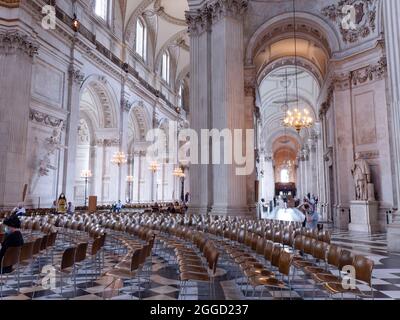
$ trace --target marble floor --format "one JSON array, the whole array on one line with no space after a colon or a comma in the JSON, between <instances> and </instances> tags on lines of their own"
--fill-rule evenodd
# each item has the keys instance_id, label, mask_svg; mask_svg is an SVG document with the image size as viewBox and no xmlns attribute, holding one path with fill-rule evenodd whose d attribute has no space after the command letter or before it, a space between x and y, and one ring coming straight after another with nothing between
<instances>
[{"instance_id":1,"label":"marble floor","mask_svg":"<svg viewBox=\"0 0 400 320\"><path fill-rule=\"evenodd\" d=\"M104 273L116 264L119 257L110 244L106 244L104 259L104 265L100 276L94 273L93 266L89 263L80 267L76 273L76 290L72 280L67 277L63 277L63 289L61 293L59 276L56 283L46 282L46 273L39 275L39 260L33 266L33 275L29 268L20 275L20 289L18 293L18 281L12 276L2 278L2 300L58 300L62 299L83 300L101 300L105 299L118 300L174 300L178 299L199 300L207 300L211 298L208 284L188 283L184 296L180 295L180 286L179 277L173 258L173 252L166 249L156 251L148 262L151 266L150 279L144 274L139 274L139 278L132 281L114 281ZM375 261L372 284L375 299L400 299L400 255L386 253L386 234L376 234L370 235L361 233L334 231L332 237L332 242L357 253L364 254ZM292 293L287 290L279 291L257 289L254 293L247 285L245 280L229 262L222 257L218 263L217 275L214 282L215 300L259 299L268 300L284 298L299 299L324 299L328 297L322 290L315 289L312 281L304 278L301 272L297 273L292 282ZM60 261L62 248L58 248L54 255L54 264ZM40 263L41 268L51 263L50 257L42 257ZM352 299L353 297L344 295L344 299ZM359 287L366 292L370 289Z\"/></svg>"}]
</instances>

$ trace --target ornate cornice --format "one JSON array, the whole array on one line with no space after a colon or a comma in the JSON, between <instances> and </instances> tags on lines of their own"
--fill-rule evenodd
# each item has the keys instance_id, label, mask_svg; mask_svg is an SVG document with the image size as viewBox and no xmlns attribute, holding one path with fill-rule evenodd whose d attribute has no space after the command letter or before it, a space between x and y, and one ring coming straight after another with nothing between
<instances>
[{"instance_id":1,"label":"ornate cornice","mask_svg":"<svg viewBox=\"0 0 400 320\"><path fill-rule=\"evenodd\" d=\"M322 11L322 15L337 23L344 42L352 43L356 42L362 38L365 38L375 31L376 27L377 0L340 0L337 5L333 4L323 8ZM348 21L347 16L351 11L353 9L355 21Z\"/></svg>"},{"instance_id":2,"label":"ornate cornice","mask_svg":"<svg viewBox=\"0 0 400 320\"><path fill-rule=\"evenodd\" d=\"M377 64L373 65L369 65L361 69L351 72L351 77L353 85L356 86L360 84L363 84L369 81L377 80L381 79L386 75L387 71L387 61L385 57L382 57L378 62Z\"/></svg>"},{"instance_id":3,"label":"ornate cornice","mask_svg":"<svg viewBox=\"0 0 400 320\"><path fill-rule=\"evenodd\" d=\"M0 0L0 7L15 8L19 7L20 4L20 0Z\"/></svg>"},{"instance_id":4,"label":"ornate cornice","mask_svg":"<svg viewBox=\"0 0 400 320\"><path fill-rule=\"evenodd\" d=\"M71 65L68 71L71 78L74 83L80 85L83 83L85 76L81 71L72 66Z\"/></svg>"},{"instance_id":5,"label":"ornate cornice","mask_svg":"<svg viewBox=\"0 0 400 320\"><path fill-rule=\"evenodd\" d=\"M31 57L34 57L38 52L39 47L36 41L27 36L16 31L13 32L0 33L0 54L7 54L5 55L15 54L20 51L26 54Z\"/></svg>"},{"instance_id":6,"label":"ornate cornice","mask_svg":"<svg viewBox=\"0 0 400 320\"><path fill-rule=\"evenodd\" d=\"M61 122L65 121L64 120L44 113L36 110L30 109L29 112L29 119L33 122L34 122L55 128L60 126ZM63 131L65 128L65 123L62 128Z\"/></svg>"}]
</instances>

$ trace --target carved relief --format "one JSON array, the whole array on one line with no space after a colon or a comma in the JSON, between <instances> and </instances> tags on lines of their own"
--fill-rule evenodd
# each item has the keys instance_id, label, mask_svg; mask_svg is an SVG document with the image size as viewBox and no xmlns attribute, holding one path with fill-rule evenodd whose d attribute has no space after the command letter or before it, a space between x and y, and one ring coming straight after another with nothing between
<instances>
[{"instance_id":1,"label":"carved relief","mask_svg":"<svg viewBox=\"0 0 400 320\"><path fill-rule=\"evenodd\" d=\"M322 9L322 14L338 24L340 32L342 35L344 42L353 43L370 35L376 28L376 22L377 0L340 0L338 4L328 6Z\"/></svg>"},{"instance_id":2,"label":"carved relief","mask_svg":"<svg viewBox=\"0 0 400 320\"><path fill-rule=\"evenodd\" d=\"M369 65L366 67L362 69L354 71L351 73L352 81L354 86L378 79L382 79L386 74L387 70L387 63L386 58L382 58L376 65Z\"/></svg>"},{"instance_id":3,"label":"carved relief","mask_svg":"<svg viewBox=\"0 0 400 320\"><path fill-rule=\"evenodd\" d=\"M55 127L53 128L59 127L60 123L64 121L63 120L46 114L36 110L30 109L29 113L29 117L31 121L46 125L46 126ZM62 130L64 130L66 125L62 125Z\"/></svg>"},{"instance_id":4,"label":"carved relief","mask_svg":"<svg viewBox=\"0 0 400 320\"><path fill-rule=\"evenodd\" d=\"M78 130L78 140L80 144L88 144L90 143L90 139L89 130L87 123L85 120L81 119L79 123Z\"/></svg>"}]
</instances>

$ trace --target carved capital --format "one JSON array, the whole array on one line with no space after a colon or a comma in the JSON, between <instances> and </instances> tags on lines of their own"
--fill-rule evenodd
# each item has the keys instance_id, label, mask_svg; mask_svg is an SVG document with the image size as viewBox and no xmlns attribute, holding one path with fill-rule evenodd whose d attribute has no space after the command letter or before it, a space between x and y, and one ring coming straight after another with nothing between
<instances>
[{"instance_id":1,"label":"carved capital","mask_svg":"<svg viewBox=\"0 0 400 320\"><path fill-rule=\"evenodd\" d=\"M247 11L248 5L248 0L218 0L208 6L211 13L212 21L214 23L225 17L237 18L241 18L243 14Z\"/></svg>"},{"instance_id":2,"label":"carved capital","mask_svg":"<svg viewBox=\"0 0 400 320\"><path fill-rule=\"evenodd\" d=\"M124 111L129 112L131 110L133 103L134 102L131 102L127 99L123 98L121 101L121 107Z\"/></svg>"},{"instance_id":3,"label":"carved capital","mask_svg":"<svg viewBox=\"0 0 400 320\"><path fill-rule=\"evenodd\" d=\"M71 79L75 84L80 85L83 83L85 75L79 70L74 67L75 66L70 66L69 71L68 69L69 75Z\"/></svg>"},{"instance_id":4,"label":"carved capital","mask_svg":"<svg viewBox=\"0 0 400 320\"><path fill-rule=\"evenodd\" d=\"M18 32L7 32L5 33L0 33L0 54L10 55L18 52L22 52L26 54L30 57L37 55L39 46L34 40L29 37Z\"/></svg>"},{"instance_id":5,"label":"carved capital","mask_svg":"<svg viewBox=\"0 0 400 320\"><path fill-rule=\"evenodd\" d=\"M187 25L188 25L188 30L191 36L197 36L208 30L211 24L211 14L208 8L206 7L201 8L203 9L199 9L195 11L190 11L186 12L185 16Z\"/></svg>"}]
</instances>

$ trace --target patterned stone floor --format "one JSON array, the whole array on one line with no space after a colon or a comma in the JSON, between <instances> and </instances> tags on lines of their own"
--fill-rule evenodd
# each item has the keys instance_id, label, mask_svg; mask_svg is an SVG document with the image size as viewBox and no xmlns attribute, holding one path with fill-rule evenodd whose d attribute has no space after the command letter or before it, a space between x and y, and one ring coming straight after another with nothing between
<instances>
[{"instance_id":1,"label":"patterned stone floor","mask_svg":"<svg viewBox=\"0 0 400 320\"><path fill-rule=\"evenodd\" d=\"M111 277L104 276L104 272L114 266L119 259L108 243L104 255L104 266L101 277L94 272L93 266L89 263L78 268L76 275L76 290L74 290L74 280L64 276L62 293L59 276L56 283L46 282L45 273L39 275L39 261L36 261L33 267L33 275L29 268L20 275L20 289L18 293L18 281L11 274L8 278L4 277L0 280L3 284L1 289L2 299L23 300L56 300L65 299L88 300L101 300L105 299L118 300L136 300L140 298L146 300L174 300L178 299L199 300L213 300L263 299L267 300L284 298L299 299L326 299L327 295L323 291L315 289L312 281L304 278L302 274L298 272L291 283L293 289L291 293L287 290L280 291L256 289L255 291L248 287L245 280L229 262L223 258L220 260L214 285L215 296L211 298L208 284L190 282L184 296L180 295L180 287L179 276L172 258L172 251L163 250L155 252L148 263L151 267L150 281L145 281L145 274L139 274L139 278L132 281L113 281ZM332 242L358 253L364 254L374 260L375 264L372 283L375 299L400 299L400 255L388 254L386 248L386 234L366 234L334 231ZM62 248L58 248L54 255L54 264L60 263ZM50 257L41 257L40 262L41 268L51 263ZM361 286L360 290L370 290ZM345 295L345 299L353 299Z\"/></svg>"}]
</instances>

